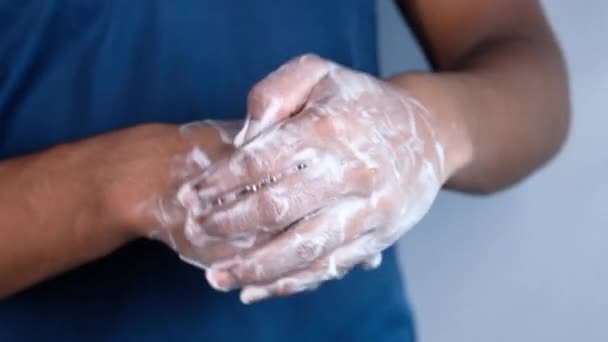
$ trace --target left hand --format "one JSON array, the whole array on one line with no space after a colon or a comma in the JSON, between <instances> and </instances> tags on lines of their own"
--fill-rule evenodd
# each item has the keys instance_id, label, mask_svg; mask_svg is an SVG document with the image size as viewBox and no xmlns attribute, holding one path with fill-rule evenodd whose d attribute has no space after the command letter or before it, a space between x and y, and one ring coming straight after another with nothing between
<instances>
[{"instance_id":1,"label":"left hand","mask_svg":"<svg viewBox=\"0 0 608 342\"><path fill-rule=\"evenodd\" d=\"M203 175L201 183L191 189L206 189L197 195L201 203L191 203L190 212L205 212L194 207L210 202L222 203L197 218L203 235L215 238L244 239L254 237L262 232L274 235L273 239L236 257L213 264L207 272L208 281L217 288L226 289L242 287L241 300L247 303L273 296L290 294L313 288L330 279L338 278L360 263L375 268L381 263L381 252L394 243L426 214L442 185L453 170L446 170L444 151L446 147L435 116L402 89L366 74L354 71L312 55L306 55L289 62L255 86L249 95L249 116L244 128L234 141L241 147L228 157L211 166Z\"/></svg>"}]
</instances>

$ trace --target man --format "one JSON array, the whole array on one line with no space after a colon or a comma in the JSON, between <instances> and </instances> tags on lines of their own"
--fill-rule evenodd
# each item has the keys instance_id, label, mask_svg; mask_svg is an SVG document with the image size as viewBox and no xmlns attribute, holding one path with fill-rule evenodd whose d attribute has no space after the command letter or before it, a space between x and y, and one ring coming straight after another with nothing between
<instances>
[{"instance_id":1,"label":"man","mask_svg":"<svg viewBox=\"0 0 608 342\"><path fill-rule=\"evenodd\" d=\"M534 1L400 1L403 12L420 40L436 72L428 73L407 72L384 81L376 78L374 3L369 1L246 2L242 1L127 1L80 2L58 1L0 4L0 48L3 64L0 76L0 280L0 337L4 340L258 340L262 341L305 340L414 340L414 331L391 244L423 217L441 186L474 193L490 193L521 179L556 153L567 132L569 111L567 84L563 61L539 4ZM241 289L240 300L248 303L320 287L307 293L243 307L236 292L221 295L204 284L201 271L177 259L172 248L186 261L205 268L209 284L220 290ZM234 122L202 122L177 126L204 119L240 119L248 112L244 128L237 135ZM340 281L324 282L344 275L360 263L376 271L353 270Z\"/></svg>"}]
</instances>

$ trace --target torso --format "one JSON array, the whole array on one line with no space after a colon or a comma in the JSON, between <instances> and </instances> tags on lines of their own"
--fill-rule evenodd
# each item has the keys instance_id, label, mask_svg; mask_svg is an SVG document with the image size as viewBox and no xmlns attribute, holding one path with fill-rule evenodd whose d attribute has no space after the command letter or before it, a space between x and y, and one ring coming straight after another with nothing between
<instances>
[{"instance_id":1,"label":"torso","mask_svg":"<svg viewBox=\"0 0 608 342\"><path fill-rule=\"evenodd\" d=\"M302 53L313 52L348 66L374 74L377 70L374 2L367 0L261 1L211 0L174 1L152 0L49 0L25 2L0 1L0 158L22 155L60 143L145 122L185 122L207 118L224 119L244 117L247 91L255 82L287 60ZM399 275L394 250L387 251L383 267L373 272L356 271L344 279L325 285L314 292L246 307L239 303L236 294L219 294L207 287L200 271L181 262L172 252L155 242L138 241L104 259L34 287L0 303L0 340L36 340L49 337L60 340L242 340L278 341L341 340L408 340L413 338L413 328Z\"/></svg>"}]
</instances>

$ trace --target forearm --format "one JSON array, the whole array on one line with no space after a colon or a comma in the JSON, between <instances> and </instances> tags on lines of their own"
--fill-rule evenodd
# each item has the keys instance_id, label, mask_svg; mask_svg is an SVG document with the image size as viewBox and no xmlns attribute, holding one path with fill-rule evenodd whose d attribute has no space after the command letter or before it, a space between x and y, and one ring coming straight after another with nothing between
<instances>
[{"instance_id":1,"label":"forearm","mask_svg":"<svg viewBox=\"0 0 608 342\"><path fill-rule=\"evenodd\" d=\"M54 275L106 255L130 240L155 233L166 232L183 224L182 208L174 201L179 186L207 166L200 163L210 163L231 152L234 147L222 140L222 135L241 126L241 122L195 123L185 127L163 124L146 124L89 138L80 142L62 145L37 154L12 160L0 162L0 272L0 298ZM191 160L190 154L195 148L200 153L195 156L206 160ZM171 222L164 221L165 210L171 210ZM172 247L190 248L186 241L178 247L169 241L165 241ZM176 239L185 240L176 232Z\"/></svg>"},{"instance_id":2,"label":"forearm","mask_svg":"<svg viewBox=\"0 0 608 342\"><path fill-rule=\"evenodd\" d=\"M96 188L88 166L90 142L59 146L44 152L21 158L0 162L0 245L0 298L50 276L74 267L108 253L129 239L112 216L104 214L100 189Z\"/></svg>"},{"instance_id":3,"label":"forearm","mask_svg":"<svg viewBox=\"0 0 608 342\"><path fill-rule=\"evenodd\" d=\"M419 100L438 117L447 140L446 155L456 160L457 166L447 183L447 187L470 192L491 192L516 182L552 157L559 148L567 132L569 117L568 93L565 68L558 48L551 39L538 39L515 38L499 40L479 46L449 71L430 73L406 73L392 78L390 82L400 86Z\"/></svg>"}]
</instances>

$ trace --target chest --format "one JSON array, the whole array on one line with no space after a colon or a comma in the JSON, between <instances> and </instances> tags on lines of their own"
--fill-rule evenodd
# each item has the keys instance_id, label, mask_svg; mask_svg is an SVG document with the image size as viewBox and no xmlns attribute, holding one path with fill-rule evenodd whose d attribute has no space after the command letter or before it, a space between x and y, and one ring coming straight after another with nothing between
<instances>
[{"instance_id":1,"label":"chest","mask_svg":"<svg viewBox=\"0 0 608 342\"><path fill-rule=\"evenodd\" d=\"M245 115L245 103L248 90L255 82L293 56L308 52L314 52L347 65L370 69L375 68L375 54L373 1L248 1L226 0L188 1L136 0L130 1L50 0L37 2L0 2L0 56L3 64L0 70L0 157L24 153L58 143L144 122L183 122L206 118L222 119L241 118Z\"/></svg>"}]
</instances>

